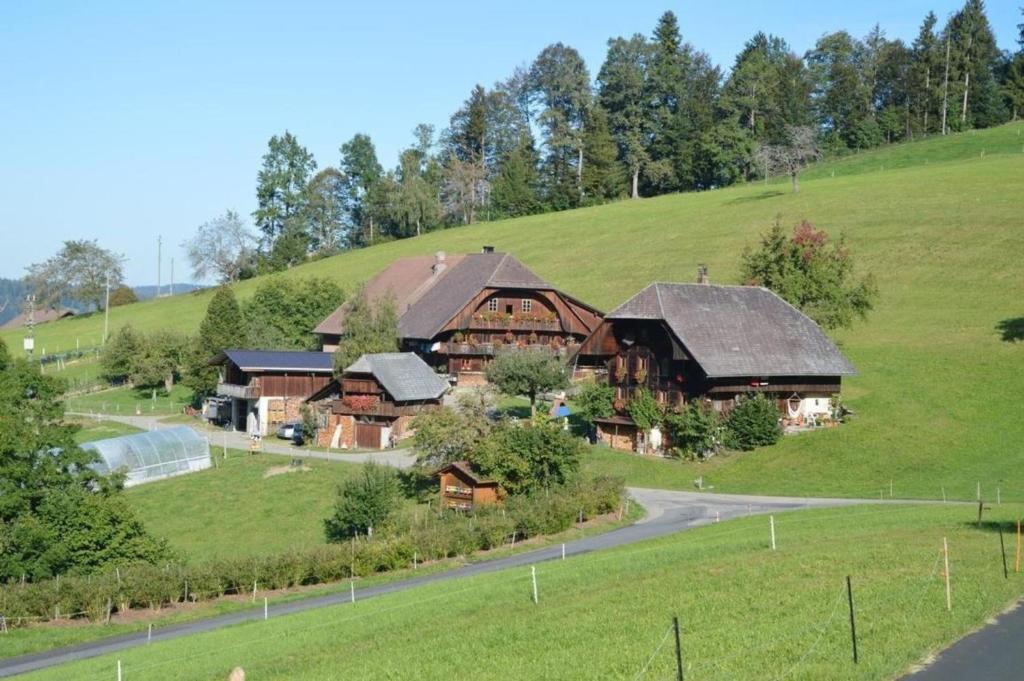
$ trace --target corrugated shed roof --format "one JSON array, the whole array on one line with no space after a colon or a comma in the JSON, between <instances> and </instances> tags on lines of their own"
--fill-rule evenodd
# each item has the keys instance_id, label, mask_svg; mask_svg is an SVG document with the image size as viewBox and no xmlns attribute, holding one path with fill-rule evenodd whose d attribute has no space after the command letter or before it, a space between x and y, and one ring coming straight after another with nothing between
<instances>
[{"instance_id":1,"label":"corrugated shed roof","mask_svg":"<svg viewBox=\"0 0 1024 681\"><path fill-rule=\"evenodd\" d=\"M333 353L297 351L276 351L242 350L226 350L211 361L211 363L221 363L225 357L235 363L242 371L252 371L259 370L298 371L324 373L333 373Z\"/></svg>"},{"instance_id":2,"label":"corrugated shed roof","mask_svg":"<svg viewBox=\"0 0 1024 681\"><path fill-rule=\"evenodd\" d=\"M812 320L770 290L758 287L668 283L653 283L607 315L605 319L662 319L710 377L759 376L831 376L856 374L856 369Z\"/></svg>"},{"instance_id":3,"label":"corrugated shed roof","mask_svg":"<svg viewBox=\"0 0 1024 681\"><path fill-rule=\"evenodd\" d=\"M416 401L436 399L442 396L448 388L448 384L428 365L420 357L413 353L376 353L363 355L351 365L345 369L345 373L359 373L372 374L396 402Z\"/></svg>"}]
</instances>

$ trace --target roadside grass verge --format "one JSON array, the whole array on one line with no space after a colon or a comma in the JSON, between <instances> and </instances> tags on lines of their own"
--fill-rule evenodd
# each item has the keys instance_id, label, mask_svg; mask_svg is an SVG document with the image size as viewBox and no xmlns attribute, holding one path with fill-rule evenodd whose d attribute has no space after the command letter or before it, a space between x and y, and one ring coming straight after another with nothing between
<instances>
[{"instance_id":1,"label":"roadside grass verge","mask_svg":"<svg viewBox=\"0 0 1024 681\"><path fill-rule=\"evenodd\" d=\"M470 674L475 678L634 679L649 659L645 679L671 678L675 661L669 646L659 648L674 613L680 617L687 679L781 678L822 679L873 679L893 677L1001 611L1024 590L1022 575L1003 578L997 534L974 526L971 506L937 505L929 506L869 506L776 514L778 551L768 550L767 518L761 516L715 524L660 539L537 566L540 603L531 603L529 570L523 568L422 587L341 606L262 621L129 650L28 675L27 679L110 678L119 658L129 679L219 679L237 664L259 679L305 679L346 678L408 678L445 680ZM852 664L844 578L851 574L857 613L860 665ZM950 541L953 609L946 612L939 550L944 536ZM1002 505L989 511L988 520L1009 523L1024 512L1021 505Z\"/></svg>"}]
</instances>

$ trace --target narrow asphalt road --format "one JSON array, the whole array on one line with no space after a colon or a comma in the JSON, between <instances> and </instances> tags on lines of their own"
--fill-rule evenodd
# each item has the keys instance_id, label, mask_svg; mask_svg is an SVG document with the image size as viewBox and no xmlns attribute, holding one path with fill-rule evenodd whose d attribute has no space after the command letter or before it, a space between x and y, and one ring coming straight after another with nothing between
<instances>
[{"instance_id":1,"label":"narrow asphalt road","mask_svg":"<svg viewBox=\"0 0 1024 681\"><path fill-rule=\"evenodd\" d=\"M940 653L936 660L922 669L903 678L909 681L961 681L965 679L976 679L988 681L1018 681L1024 677L1024 609L1019 602L1015 608L997 618L995 622L974 633L967 636Z\"/></svg>"},{"instance_id":2,"label":"narrow asphalt road","mask_svg":"<svg viewBox=\"0 0 1024 681\"><path fill-rule=\"evenodd\" d=\"M746 496L631 488L629 494L647 509L648 515L638 523L606 533L565 543L566 557L580 555L663 536L721 520L776 511L856 505L866 503L884 503L877 500L833 499ZM471 564L446 571L356 590L357 600L410 589L426 584L440 582L553 560L561 557L561 546L551 546L503 558ZM35 654L0 660L0 678L102 655L146 644L147 632L123 635ZM259 607L225 615L154 629L153 641L158 642L213 630L263 617L263 608ZM347 603L351 597L347 592L269 606L269 616L274 617Z\"/></svg>"}]
</instances>

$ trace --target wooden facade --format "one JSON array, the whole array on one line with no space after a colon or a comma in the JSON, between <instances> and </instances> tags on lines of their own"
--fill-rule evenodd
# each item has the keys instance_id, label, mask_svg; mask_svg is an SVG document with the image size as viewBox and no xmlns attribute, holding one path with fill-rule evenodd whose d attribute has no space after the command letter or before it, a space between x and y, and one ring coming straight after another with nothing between
<instances>
[{"instance_id":1,"label":"wooden facade","mask_svg":"<svg viewBox=\"0 0 1024 681\"><path fill-rule=\"evenodd\" d=\"M472 511L476 506L491 505L500 502L500 490L497 481L485 479L476 474L468 462L454 462L438 471L437 476L440 481L440 507L460 511Z\"/></svg>"},{"instance_id":2,"label":"wooden facade","mask_svg":"<svg viewBox=\"0 0 1024 681\"><path fill-rule=\"evenodd\" d=\"M645 433L636 427L629 415L628 404L638 390L647 388L660 405L668 409L679 409L692 400L701 400L717 411L727 414L743 394L763 393L775 400L782 420L799 420L798 408L794 409L792 400L797 397L802 405L809 399L821 415L827 411L830 398L841 391L840 376L758 376L710 377L661 320L605 320L580 350L614 390L613 417L596 420L598 438L611 447L647 453L667 449L671 446L666 433Z\"/></svg>"},{"instance_id":3,"label":"wooden facade","mask_svg":"<svg viewBox=\"0 0 1024 681\"><path fill-rule=\"evenodd\" d=\"M463 384L473 383L475 378L482 380L483 373L496 354L503 351L522 349L543 350L562 357L569 357L578 349L580 344L602 320L597 311L554 290L520 290L486 288L449 321L429 344L413 343L406 349L422 351L424 347L429 347L428 362L436 366L443 366Z\"/></svg>"}]
</instances>

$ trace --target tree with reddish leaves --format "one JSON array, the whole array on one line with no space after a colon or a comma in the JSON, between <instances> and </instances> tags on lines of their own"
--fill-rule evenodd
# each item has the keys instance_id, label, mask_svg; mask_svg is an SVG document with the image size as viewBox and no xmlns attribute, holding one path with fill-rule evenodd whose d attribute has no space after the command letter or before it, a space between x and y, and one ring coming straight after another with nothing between
<instances>
[{"instance_id":1,"label":"tree with reddish leaves","mask_svg":"<svg viewBox=\"0 0 1024 681\"><path fill-rule=\"evenodd\" d=\"M743 253L741 265L741 283L768 288L812 318L815 322L827 329L849 328L857 317L864 319L878 298L878 288L871 273L856 279L854 272L854 263L843 236L833 242L826 232L803 219L788 236L777 218L772 228L761 236L760 246L755 250L748 248Z\"/></svg>"}]
</instances>

